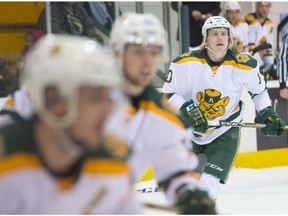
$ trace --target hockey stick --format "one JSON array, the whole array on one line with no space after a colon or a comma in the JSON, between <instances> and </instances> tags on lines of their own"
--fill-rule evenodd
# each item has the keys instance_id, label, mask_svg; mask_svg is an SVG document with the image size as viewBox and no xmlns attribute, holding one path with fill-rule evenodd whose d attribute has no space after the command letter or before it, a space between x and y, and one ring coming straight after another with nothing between
<instances>
[{"instance_id":1,"label":"hockey stick","mask_svg":"<svg viewBox=\"0 0 288 216\"><path fill-rule=\"evenodd\" d=\"M198 155L199 164L198 165L195 169L194 171L196 174L195 178L197 178L199 180L206 167L207 163L207 156L204 154L202 153ZM159 192L163 191L161 187L157 186L150 186L148 187L144 187L140 189L141 188L136 189L135 193L150 193Z\"/></svg>"},{"instance_id":2,"label":"hockey stick","mask_svg":"<svg viewBox=\"0 0 288 216\"><path fill-rule=\"evenodd\" d=\"M254 123L248 123L236 122L220 121L209 121L209 125L212 126L225 126L238 127L255 128L261 128L259 129L266 127L266 124ZM288 130L288 126L285 126L281 128L284 130Z\"/></svg>"},{"instance_id":3,"label":"hockey stick","mask_svg":"<svg viewBox=\"0 0 288 216\"><path fill-rule=\"evenodd\" d=\"M149 193L160 192L162 191L160 187L158 186L152 186L154 187L149 186L149 187L144 188L146 187L144 187L140 189L140 188L135 191L137 193Z\"/></svg>"}]
</instances>

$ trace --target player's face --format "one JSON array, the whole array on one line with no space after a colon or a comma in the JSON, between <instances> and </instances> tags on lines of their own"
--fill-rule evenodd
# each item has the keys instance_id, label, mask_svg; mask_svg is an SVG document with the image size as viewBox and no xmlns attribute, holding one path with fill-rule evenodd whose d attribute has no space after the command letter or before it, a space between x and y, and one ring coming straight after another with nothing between
<instances>
[{"instance_id":1,"label":"player's face","mask_svg":"<svg viewBox=\"0 0 288 216\"><path fill-rule=\"evenodd\" d=\"M226 28L212 28L208 30L208 33L206 42L209 47L216 52L220 53L221 52L225 51L227 49L229 42L229 38L228 29Z\"/></svg>"},{"instance_id":2,"label":"player's face","mask_svg":"<svg viewBox=\"0 0 288 216\"><path fill-rule=\"evenodd\" d=\"M262 3L258 3L256 6L256 11L259 17L260 16L261 18L265 18L269 15L270 9L271 7L269 3L265 2L267 3L264 2Z\"/></svg>"},{"instance_id":3,"label":"player's face","mask_svg":"<svg viewBox=\"0 0 288 216\"><path fill-rule=\"evenodd\" d=\"M160 62L161 54L161 48L157 46L150 46L144 47L141 45L128 45L126 48L124 56L124 69L125 79L137 86L140 86L144 88L151 83L151 82L154 77Z\"/></svg>"},{"instance_id":4,"label":"player's face","mask_svg":"<svg viewBox=\"0 0 288 216\"><path fill-rule=\"evenodd\" d=\"M84 144L91 148L95 148L96 147L103 132L103 128L108 116L112 112L114 105L111 96L111 90L106 87L101 87L95 88L86 86L80 88L78 100L78 108L76 118L70 129L71 134L74 140Z\"/></svg>"},{"instance_id":5,"label":"player's face","mask_svg":"<svg viewBox=\"0 0 288 216\"><path fill-rule=\"evenodd\" d=\"M238 19L239 19L240 11L238 10L227 10L226 14L227 18L227 19L230 23L231 25L235 25Z\"/></svg>"}]
</instances>

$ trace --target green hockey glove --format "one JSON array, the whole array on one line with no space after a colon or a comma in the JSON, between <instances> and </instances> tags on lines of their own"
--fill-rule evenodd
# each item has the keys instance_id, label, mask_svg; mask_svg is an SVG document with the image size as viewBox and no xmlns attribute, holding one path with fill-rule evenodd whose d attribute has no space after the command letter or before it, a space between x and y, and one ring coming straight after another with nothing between
<instances>
[{"instance_id":1,"label":"green hockey glove","mask_svg":"<svg viewBox=\"0 0 288 216\"><path fill-rule=\"evenodd\" d=\"M284 130L280 128L286 126L286 124L274 110L270 107L270 106L262 110L256 115L255 119L255 123L259 123L266 124L266 127L262 129L263 133L268 136L281 136L284 134Z\"/></svg>"},{"instance_id":2,"label":"green hockey glove","mask_svg":"<svg viewBox=\"0 0 288 216\"><path fill-rule=\"evenodd\" d=\"M204 112L201 110L197 104L192 101L194 100L191 100L186 102L181 106L180 111L181 115L189 122L190 126L192 126L196 132L200 132L204 133L207 131L208 127L208 122Z\"/></svg>"},{"instance_id":3,"label":"green hockey glove","mask_svg":"<svg viewBox=\"0 0 288 216\"><path fill-rule=\"evenodd\" d=\"M176 192L177 199L176 206L179 210L178 214L198 214L196 215L205 214L216 214L215 206L215 202L210 198L209 197L206 191L203 191L191 185L182 185Z\"/></svg>"}]
</instances>

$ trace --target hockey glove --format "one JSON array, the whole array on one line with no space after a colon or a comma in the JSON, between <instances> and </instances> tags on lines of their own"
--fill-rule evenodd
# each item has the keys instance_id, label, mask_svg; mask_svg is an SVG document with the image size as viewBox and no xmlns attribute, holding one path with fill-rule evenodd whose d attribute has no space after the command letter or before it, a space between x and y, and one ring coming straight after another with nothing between
<instances>
[{"instance_id":1,"label":"hockey glove","mask_svg":"<svg viewBox=\"0 0 288 216\"><path fill-rule=\"evenodd\" d=\"M206 191L203 191L193 186L189 185L183 185L176 191L177 199L176 205L180 212L177 213L182 214L199 214L197 215L204 214L216 214L215 206L215 202L211 199L209 197Z\"/></svg>"},{"instance_id":2,"label":"hockey glove","mask_svg":"<svg viewBox=\"0 0 288 216\"><path fill-rule=\"evenodd\" d=\"M281 136L284 134L284 130L280 128L286 126L286 124L280 117L271 107L267 107L259 112L256 116L255 119L255 123L259 123L266 124L266 127L262 129L263 133L268 136Z\"/></svg>"},{"instance_id":3,"label":"hockey glove","mask_svg":"<svg viewBox=\"0 0 288 216\"><path fill-rule=\"evenodd\" d=\"M193 127L196 132L199 132L204 133L207 131L208 127L208 122L204 112L201 110L197 104L192 101L194 100L191 100L186 102L181 106L180 111L180 112L185 119L186 120L188 120L189 124Z\"/></svg>"}]
</instances>

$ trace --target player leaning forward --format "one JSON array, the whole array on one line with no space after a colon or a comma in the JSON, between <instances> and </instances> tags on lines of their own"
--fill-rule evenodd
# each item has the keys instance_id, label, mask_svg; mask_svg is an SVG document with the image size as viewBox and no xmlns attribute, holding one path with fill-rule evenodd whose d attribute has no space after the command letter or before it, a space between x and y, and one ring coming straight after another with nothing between
<instances>
[{"instance_id":1,"label":"player leaning forward","mask_svg":"<svg viewBox=\"0 0 288 216\"><path fill-rule=\"evenodd\" d=\"M125 13L115 21L110 38L110 45L118 59L120 65L125 79L125 92L131 101L131 105L123 113L119 108L111 120L108 127L113 133L117 133L120 137L126 140L132 149L130 160L133 182L135 182L142 177L149 165L153 165L155 176L159 184L163 187L166 192L168 200L172 205L176 205L179 209L181 213L194 214L214 213L214 205L211 199L207 198L207 192L202 190L197 187L197 176L199 176L195 171L198 164L197 156L191 150L189 131L185 129L183 124L175 115L165 108L160 94L151 84L151 83L162 60L167 51L167 44L166 33L162 24L153 14L145 14Z\"/></svg>"},{"instance_id":2,"label":"player leaning forward","mask_svg":"<svg viewBox=\"0 0 288 216\"><path fill-rule=\"evenodd\" d=\"M14 120L0 129L0 213L7 214L71 214L98 213L102 214L129 213L140 213L139 206L133 197L130 187L129 169L125 161L129 149L117 139L118 143L111 143L111 135L103 134L106 120L117 103L111 96L119 87L121 80L120 74L116 69L111 55L107 54L104 49L93 41L73 36L47 35L40 40L28 53L25 57L23 70L21 72L21 82L28 95L35 113L32 118L28 117L24 119L15 111L8 114ZM113 146L123 150L121 154L113 149Z\"/></svg>"},{"instance_id":3,"label":"player leaning forward","mask_svg":"<svg viewBox=\"0 0 288 216\"><path fill-rule=\"evenodd\" d=\"M202 49L198 51L186 53L174 59L170 66L168 77L163 87L163 92L170 102L178 108L189 126L195 127L192 135L193 147L193 151L198 154L203 153L207 155L208 159L208 164L200 180L203 185L207 187L211 197L217 198L220 187L220 183L225 183L228 177L231 167L236 156L240 141L240 129L228 127L208 127L208 122L213 120L217 121L221 120L241 122L243 115L243 103L240 99L243 87L247 88L251 96L257 111L255 122L268 124L262 131L268 136L280 136L285 132L280 128L286 124L284 123L271 107L270 99L266 89L264 77L259 73L259 67L256 60L249 55L237 53L230 50L232 46L231 24L224 18L217 15L206 20L202 28L203 40Z\"/></svg>"}]
</instances>

